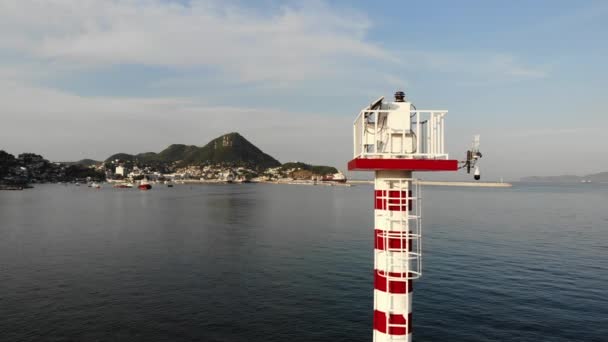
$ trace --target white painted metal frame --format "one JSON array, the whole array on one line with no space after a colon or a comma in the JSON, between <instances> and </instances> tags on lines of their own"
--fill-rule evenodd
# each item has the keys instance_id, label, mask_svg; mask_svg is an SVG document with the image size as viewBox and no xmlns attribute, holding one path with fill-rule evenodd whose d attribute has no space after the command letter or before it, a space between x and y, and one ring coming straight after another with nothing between
<instances>
[{"instance_id":1,"label":"white painted metal frame","mask_svg":"<svg viewBox=\"0 0 608 342\"><path fill-rule=\"evenodd\" d=\"M375 189L385 191L386 195L378 197L388 206L379 213L387 220L386 230L380 235L383 239L384 253L385 253L383 269L384 269L385 289L390 289L390 281L406 282L406 287L410 288L409 282L422 276L422 200L420 183L414 178L382 178L383 186ZM407 290L405 296L387 295L388 309L385 313L386 341L410 341L412 323L409 319L411 311L411 293ZM394 311L397 300L405 300L404 307L409 308L409 312L405 313L406 323L391 323L392 313L405 314L400 310ZM410 333L403 335L390 335L391 328L406 328ZM390 239L399 239L399 246L390 247ZM391 191L399 192L399 197L391 197ZM389 203L393 200L398 203Z\"/></svg>"},{"instance_id":2,"label":"white painted metal frame","mask_svg":"<svg viewBox=\"0 0 608 342\"><path fill-rule=\"evenodd\" d=\"M384 240L385 251L391 252L392 257L385 257L385 271L386 280L400 281L418 279L422 274L422 204L421 187L418 180L410 178L395 178L393 179L382 179L388 186L382 190L388 190L386 197L380 197L388 203L391 200L395 200L395 197L389 197L389 191L396 190L400 191L400 196L398 199L398 204L387 204L390 206L401 206L405 203L407 207L405 211L384 210L382 214L387 221L391 223L389 227L397 226L400 230L380 233ZM407 272L402 272L402 276L389 276L396 265L398 269L407 270ZM400 247L390 248L389 239L400 239ZM401 195L401 191L406 189L412 191L411 195L406 191L405 198ZM413 203L413 212L410 211L410 203ZM410 241L406 246L403 242L403 240Z\"/></svg>"},{"instance_id":3,"label":"white painted metal frame","mask_svg":"<svg viewBox=\"0 0 608 342\"><path fill-rule=\"evenodd\" d=\"M393 148L392 138L395 133L389 132L390 128L378 127L378 118L381 113L387 113L391 111L385 109L373 110L365 109L360 112L353 124L354 148L354 158L392 158L415 159L448 159L448 155L445 151L445 118L448 110L415 110L410 112L410 122L411 128L409 132L401 131L401 137L402 146L400 152L391 152ZM405 148L406 137L415 141L415 149L413 141L410 151ZM374 143L365 143L370 140Z\"/></svg>"}]
</instances>

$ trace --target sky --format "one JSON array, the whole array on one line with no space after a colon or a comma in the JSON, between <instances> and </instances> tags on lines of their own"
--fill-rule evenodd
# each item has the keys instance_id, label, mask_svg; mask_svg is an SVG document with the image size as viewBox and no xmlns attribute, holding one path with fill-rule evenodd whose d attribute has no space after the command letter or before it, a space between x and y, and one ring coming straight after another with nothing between
<instances>
[{"instance_id":1,"label":"sky","mask_svg":"<svg viewBox=\"0 0 608 342\"><path fill-rule=\"evenodd\" d=\"M512 180L532 175L586 174L608 170L608 141L601 137L608 123L604 92L608 87L608 1L356 1L74 0L0 0L0 148L12 153L36 152L55 162L90 158L102 160L114 153L158 152L174 142L201 146L219 135L236 131L281 162L298 161L334 165L343 170L352 155L352 123L359 111L382 94L388 98L401 89L418 108L448 109L446 135L449 156L461 160L474 134L481 134L482 176L487 181L502 178Z\"/></svg>"}]
</instances>

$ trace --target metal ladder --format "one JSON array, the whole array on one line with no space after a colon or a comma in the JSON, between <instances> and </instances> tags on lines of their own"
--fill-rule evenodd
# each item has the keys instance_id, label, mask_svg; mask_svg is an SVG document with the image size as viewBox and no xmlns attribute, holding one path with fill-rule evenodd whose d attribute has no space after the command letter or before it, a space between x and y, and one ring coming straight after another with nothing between
<instances>
[{"instance_id":1,"label":"metal ladder","mask_svg":"<svg viewBox=\"0 0 608 342\"><path fill-rule=\"evenodd\" d=\"M384 244L385 262L384 273L387 292L390 287L390 281L406 282L405 288L409 288L410 282L420 277L422 273L421 259L422 255L421 232L421 194L419 182L414 179L385 180L390 184L386 194L393 190L399 190L398 203L391 203L387 195L386 219L391 230L381 234ZM407 335L390 335L391 328L400 328L407 329L412 326L407 314L404 318L407 323L390 323L390 317L394 309L393 296L388 296L389 300L388 306L389 310L386 314L386 329L391 341L398 341L407 340ZM406 187L405 197L402 196L403 182L411 182L411 187ZM390 239L399 239L399 246L391 247ZM405 307L409 307L409 290L407 292ZM396 265L400 272L393 272ZM397 218L393 218L393 213L397 213ZM390 211L391 206L394 210L396 205L396 211ZM399 230L393 230L396 224ZM404 203L406 207L403 211Z\"/></svg>"}]
</instances>

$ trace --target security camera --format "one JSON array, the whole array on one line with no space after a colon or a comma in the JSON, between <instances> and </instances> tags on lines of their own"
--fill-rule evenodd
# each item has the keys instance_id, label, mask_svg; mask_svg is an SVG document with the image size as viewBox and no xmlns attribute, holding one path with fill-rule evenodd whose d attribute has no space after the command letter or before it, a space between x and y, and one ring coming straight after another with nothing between
<instances>
[{"instance_id":1,"label":"security camera","mask_svg":"<svg viewBox=\"0 0 608 342\"><path fill-rule=\"evenodd\" d=\"M474 179L476 180L480 180L481 176L480 175L480 170L478 166L475 167L474 175Z\"/></svg>"}]
</instances>

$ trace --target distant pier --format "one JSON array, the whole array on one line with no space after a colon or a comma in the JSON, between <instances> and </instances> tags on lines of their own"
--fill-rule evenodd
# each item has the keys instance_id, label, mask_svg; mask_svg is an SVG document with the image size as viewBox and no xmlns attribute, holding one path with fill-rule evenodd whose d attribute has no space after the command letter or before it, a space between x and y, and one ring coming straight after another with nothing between
<instances>
[{"instance_id":1,"label":"distant pier","mask_svg":"<svg viewBox=\"0 0 608 342\"><path fill-rule=\"evenodd\" d=\"M317 182L309 180L285 180L263 181L254 180L250 183L276 184L299 185L339 186L348 187L350 186L368 184L373 185L373 180L349 180L345 183L331 182ZM500 182L473 182L451 181L419 181L419 185L430 186L463 187L499 188L508 188L512 187L512 183ZM225 181L215 180L180 180L175 183L190 184L225 184Z\"/></svg>"},{"instance_id":2,"label":"distant pier","mask_svg":"<svg viewBox=\"0 0 608 342\"><path fill-rule=\"evenodd\" d=\"M512 187L512 183L498 182L473 182L451 181L419 181L419 185L430 186L439 186L462 187L473 187L496 188L508 188ZM373 184L373 180L349 180L348 183L353 184Z\"/></svg>"}]
</instances>

